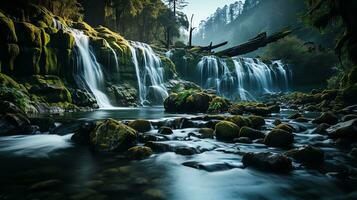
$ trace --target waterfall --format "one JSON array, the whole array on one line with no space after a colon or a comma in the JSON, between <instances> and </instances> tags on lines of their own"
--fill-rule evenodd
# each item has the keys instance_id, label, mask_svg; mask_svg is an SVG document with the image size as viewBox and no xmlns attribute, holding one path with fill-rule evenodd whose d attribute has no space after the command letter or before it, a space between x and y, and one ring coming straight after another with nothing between
<instances>
[{"instance_id":1,"label":"waterfall","mask_svg":"<svg viewBox=\"0 0 357 200\"><path fill-rule=\"evenodd\" d=\"M164 69L162 65L161 60L155 53L149 45L144 43L136 42L131 42L131 46L130 48L132 55L133 62L136 70L136 74L138 82L139 93L139 97L141 105L144 105L149 103L154 104L161 104L168 95L167 87L164 84Z\"/></svg>"},{"instance_id":2,"label":"waterfall","mask_svg":"<svg viewBox=\"0 0 357 200\"><path fill-rule=\"evenodd\" d=\"M89 42L89 37L87 36L81 31L74 29L69 29L75 39L75 43L77 52L77 66L83 73L78 74L80 81L85 84L95 97L100 108L109 108L113 107L111 104L109 99L105 93L105 83L103 73L101 66L97 61L95 56L90 49Z\"/></svg>"},{"instance_id":3,"label":"waterfall","mask_svg":"<svg viewBox=\"0 0 357 200\"><path fill-rule=\"evenodd\" d=\"M283 63L280 61L274 61L269 65L258 59L248 58L243 58L235 57L230 60L223 58L219 58L215 56L203 56L197 66L198 73L200 74L200 78L199 83L202 88L216 90L216 93L227 98L235 100L255 100L255 97L263 94L283 91L287 91L289 87L288 85L289 77L288 71L284 67ZM232 66L226 63L233 61Z\"/></svg>"},{"instance_id":4,"label":"waterfall","mask_svg":"<svg viewBox=\"0 0 357 200\"><path fill-rule=\"evenodd\" d=\"M78 71L76 75L77 79L76 80L79 85L81 85L92 92L97 101L100 108L112 108L110 101L104 91L106 90L103 72L101 66L97 61L95 56L93 52L91 51L89 43L89 37L79 30L67 27L53 17L54 27L59 30L65 30L71 33L75 39L75 44L76 66ZM116 68L118 69L118 58L115 52L108 43L107 43L111 51L113 52L116 64Z\"/></svg>"}]
</instances>

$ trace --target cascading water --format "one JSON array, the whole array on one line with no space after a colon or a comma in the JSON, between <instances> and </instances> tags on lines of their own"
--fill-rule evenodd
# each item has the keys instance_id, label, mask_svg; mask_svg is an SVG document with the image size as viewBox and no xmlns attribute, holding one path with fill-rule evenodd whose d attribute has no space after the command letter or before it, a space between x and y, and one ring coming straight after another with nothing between
<instances>
[{"instance_id":1,"label":"cascading water","mask_svg":"<svg viewBox=\"0 0 357 200\"><path fill-rule=\"evenodd\" d=\"M59 22L55 19L53 19L55 28L59 29L63 29L69 32L74 36L75 40L75 45L76 63L78 71L76 75L77 77L76 81L81 85L85 87L91 91L96 99L98 104L100 108L112 108L112 106L109 99L105 93L105 88L103 72L101 66L97 61L95 56L93 52L91 51L89 43L89 37L81 31L72 28L66 27ZM118 59L114 50L112 48L115 57L116 65L118 67Z\"/></svg>"},{"instance_id":2,"label":"cascading water","mask_svg":"<svg viewBox=\"0 0 357 200\"><path fill-rule=\"evenodd\" d=\"M227 98L243 100L254 100L254 97L266 93L270 93L274 92L287 91L289 78L288 73L281 61L273 61L271 65L268 65L258 59L236 57L232 58L233 64L230 69L229 65L227 64L228 60L214 56L203 56L197 66L200 76L200 80L199 84L206 89L215 89L218 94Z\"/></svg>"},{"instance_id":3,"label":"cascading water","mask_svg":"<svg viewBox=\"0 0 357 200\"><path fill-rule=\"evenodd\" d=\"M90 90L94 95L100 108L109 108L113 107L110 102L109 98L107 96L103 91L105 91L104 79L103 72L100 65L97 61L95 55L91 51L89 45L89 38L83 32L73 29L70 30L75 39L76 49L78 50L77 65L82 68L83 74L78 75L81 79L80 81L84 82L85 84Z\"/></svg>"},{"instance_id":4,"label":"cascading water","mask_svg":"<svg viewBox=\"0 0 357 200\"><path fill-rule=\"evenodd\" d=\"M162 66L161 60L155 53L149 45L143 43L135 42L131 42L132 46L130 47L132 55L133 62L135 66L138 83L140 101L142 105L144 105L151 101L151 103L158 103L158 104L162 103L165 98L168 97L168 92L166 87L164 84L164 70Z\"/></svg>"}]
</instances>

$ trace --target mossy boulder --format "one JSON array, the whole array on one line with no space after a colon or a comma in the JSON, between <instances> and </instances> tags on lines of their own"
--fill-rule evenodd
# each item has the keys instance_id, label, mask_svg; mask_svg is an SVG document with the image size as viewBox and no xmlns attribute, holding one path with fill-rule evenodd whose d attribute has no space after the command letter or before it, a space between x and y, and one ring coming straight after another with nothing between
<instances>
[{"instance_id":1,"label":"mossy boulder","mask_svg":"<svg viewBox=\"0 0 357 200\"><path fill-rule=\"evenodd\" d=\"M211 102L209 104L208 112L213 113L218 113L227 112L229 107L229 101L223 98L219 97L214 97L216 98L213 98Z\"/></svg>"},{"instance_id":2,"label":"mossy boulder","mask_svg":"<svg viewBox=\"0 0 357 200\"><path fill-rule=\"evenodd\" d=\"M248 118L250 121L251 126L254 128L259 128L265 125L265 120L264 118L260 116L252 115L253 116L249 116Z\"/></svg>"},{"instance_id":3,"label":"mossy boulder","mask_svg":"<svg viewBox=\"0 0 357 200\"><path fill-rule=\"evenodd\" d=\"M22 110L27 113L37 113L37 109L32 105L32 102L30 98L26 93L19 89L13 87L1 86L0 87L0 100L3 101L7 101L11 102L21 109Z\"/></svg>"},{"instance_id":4,"label":"mossy boulder","mask_svg":"<svg viewBox=\"0 0 357 200\"><path fill-rule=\"evenodd\" d=\"M323 113L317 118L312 121L314 123L318 124L325 123L331 125L337 124L338 122L338 118L334 113L330 112L326 112L324 113Z\"/></svg>"},{"instance_id":5,"label":"mossy boulder","mask_svg":"<svg viewBox=\"0 0 357 200\"><path fill-rule=\"evenodd\" d=\"M136 146L129 148L126 153L127 158L134 160L140 160L145 159L151 156L153 153L152 149L150 147L142 146Z\"/></svg>"},{"instance_id":6,"label":"mossy boulder","mask_svg":"<svg viewBox=\"0 0 357 200\"><path fill-rule=\"evenodd\" d=\"M140 120L136 120L129 122L128 126L129 126L139 132L146 132L150 131L152 127L151 128L151 124L150 121L139 119Z\"/></svg>"},{"instance_id":7,"label":"mossy boulder","mask_svg":"<svg viewBox=\"0 0 357 200\"><path fill-rule=\"evenodd\" d=\"M13 43L17 42L17 38L14 24L12 20L4 15L0 12L0 42L1 44L8 43Z\"/></svg>"},{"instance_id":8,"label":"mossy boulder","mask_svg":"<svg viewBox=\"0 0 357 200\"><path fill-rule=\"evenodd\" d=\"M353 119L348 121L339 123L333 126L332 126L326 130L329 135L332 139L343 139L347 140L351 142L356 142L357 140L357 119Z\"/></svg>"},{"instance_id":9,"label":"mossy boulder","mask_svg":"<svg viewBox=\"0 0 357 200\"><path fill-rule=\"evenodd\" d=\"M241 127L246 126L251 127L251 122L248 118L238 115L234 115L236 116L227 117L226 120L232 122L238 126L239 127Z\"/></svg>"},{"instance_id":10,"label":"mossy boulder","mask_svg":"<svg viewBox=\"0 0 357 200\"><path fill-rule=\"evenodd\" d=\"M233 141L234 138L238 138L239 136L239 128L237 125L232 122L226 121L222 121L218 123L217 123L215 127L215 132L216 138L217 140L228 141Z\"/></svg>"},{"instance_id":11,"label":"mossy boulder","mask_svg":"<svg viewBox=\"0 0 357 200\"><path fill-rule=\"evenodd\" d=\"M179 93L174 93L169 96L169 97L165 99L164 104L165 110L168 112L180 112L197 113L201 112L203 113L207 112L211 100L211 96L203 92L191 90L187 90Z\"/></svg>"},{"instance_id":12,"label":"mossy boulder","mask_svg":"<svg viewBox=\"0 0 357 200\"><path fill-rule=\"evenodd\" d=\"M287 147L293 144L294 140L294 136L293 134L283 130L279 129L274 129L268 133L265 137L264 142L267 146L278 147Z\"/></svg>"},{"instance_id":13,"label":"mossy boulder","mask_svg":"<svg viewBox=\"0 0 357 200\"><path fill-rule=\"evenodd\" d=\"M264 133L254 129L253 129L245 126L241 128L239 132L239 137L246 137L252 140L260 139L265 137L265 134Z\"/></svg>"},{"instance_id":14,"label":"mossy boulder","mask_svg":"<svg viewBox=\"0 0 357 200\"><path fill-rule=\"evenodd\" d=\"M276 129L283 130L290 133L293 133L294 129L291 125L283 123L282 124L278 124L275 128Z\"/></svg>"},{"instance_id":15,"label":"mossy boulder","mask_svg":"<svg viewBox=\"0 0 357 200\"><path fill-rule=\"evenodd\" d=\"M30 47L42 47L41 29L30 23L24 22L16 22L15 25L16 32L19 44L22 45Z\"/></svg>"},{"instance_id":16,"label":"mossy boulder","mask_svg":"<svg viewBox=\"0 0 357 200\"><path fill-rule=\"evenodd\" d=\"M213 129L209 128L201 128L200 130L199 128L200 137L204 139L206 138L210 138L213 139L215 134Z\"/></svg>"},{"instance_id":17,"label":"mossy boulder","mask_svg":"<svg viewBox=\"0 0 357 200\"><path fill-rule=\"evenodd\" d=\"M133 129L131 127L127 126L120 122L112 119L108 119L98 123L94 129L90 134L90 143L92 148L96 151L103 152L120 151L124 151L135 145L137 137L137 132Z\"/></svg>"},{"instance_id":18,"label":"mossy boulder","mask_svg":"<svg viewBox=\"0 0 357 200\"><path fill-rule=\"evenodd\" d=\"M31 77L31 78L26 84L30 93L43 97L47 102L52 103L58 103L65 102L72 103L72 99L71 95L69 91L65 86L61 79L59 77L51 75L39 76L41 75L35 75Z\"/></svg>"}]
</instances>

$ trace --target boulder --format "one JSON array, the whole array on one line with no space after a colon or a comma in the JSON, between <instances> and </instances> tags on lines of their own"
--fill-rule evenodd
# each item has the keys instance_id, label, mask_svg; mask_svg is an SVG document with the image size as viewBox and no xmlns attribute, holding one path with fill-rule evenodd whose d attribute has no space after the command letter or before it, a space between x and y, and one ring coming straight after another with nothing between
<instances>
[{"instance_id":1,"label":"boulder","mask_svg":"<svg viewBox=\"0 0 357 200\"><path fill-rule=\"evenodd\" d=\"M41 30L41 29L37 27L32 24L25 22L17 22L16 21L15 26L18 42L19 44L30 47L42 47Z\"/></svg>"},{"instance_id":2,"label":"boulder","mask_svg":"<svg viewBox=\"0 0 357 200\"><path fill-rule=\"evenodd\" d=\"M304 117L299 113L295 113L291 115L287 118L290 119L296 119L300 117Z\"/></svg>"},{"instance_id":3,"label":"boulder","mask_svg":"<svg viewBox=\"0 0 357 200\"><path fill-rule=\"evenodd\" d=\"M292 169L292 161L287 157L281 154L277 154L269 152L265 152L267 153L247 153L243 156L242 161L243 165L246 167L252 167L262 171L279 172L284 172Z\"/></svg>"},{"instance_id":4,"label":"boulder","mask_svg":"<svg viewBox=\"0 0 357 200\"><path fill-rule=\"evenodd\" d=\"M218 113L227 112L229 107L229 101L220 97L215 97L210 103L209 105L208 112L213 113Z\"/></svg>"},{"instance_id":5,"label":"boulder","mask_svg":"<svg viewBox=\"0 0 357 200\"><path fill-rule=\"evenodd\" d=\"M73 130L72 132L74 133L71 138L71 140L78 144L86 145L90 144L90 134L94 129L96 125L97 124L93 121L83 121L83 122L72 124L72 127L70 126ZM67 128L65 128L61 130L65 130ZM65 124L64 126L66 126Z\"/></svg>"},{"instance_id":6,"label":"boulder","mask_svg":"<svg viewBox=\"0 0 357 200\"><path fill-rule=\"evenodd\" d=\"M222 121L218 123L217 123L215 127L215 132L216 138L217 140L228 141L233 141L233 139L239 137L239 127L235 124L231 122L227 121Z\"/></svg>"},{"instance_id":7,"label":"boulder","mask_svg":"<svg viewBox=\"0 0 357 200\"><path fill-rule=\"evenodd\" d=\"M276 127L277 126L283 122L279 119L275 119L273 123Z\"/></svg>"},{"instance_id":8,"label":"boulder","mask_svg":"<svg viewBox=\"0 0 357 200\"><path fill-rule=\"evenodd\" d=\"M0 136L9 135L24 134L28 134L32 133L32 130L31 126L30 121L25 113L11 102L4 101L0 101Z\"/></svg>"},{"instance_id":9,"label":"boulder","mask_svg":"<svg viewBox=\"0 0 357 200\"><path fill-rule=\"evenodd\" d=\"M357 118L357 115L355 114L348 114L350 115L346 115L342 117L342 122L345 122L350 120L355 119Z\"/></svg>"},{"instance_id":10,"label":"boulder","mask_svg":"<svg viewBox=\"0 0 357 200\"><path fill-rule=\"evenodd\" d=\"M323 113L317 118L312 121L313 123L318 124L325 123L331 125L337 124L338 122L338 117L336 115L331 112L326 112L324 113Z\"/></svg>"},{"instance_id":11,"label":"boulder","mask_svg":"<svg viewBox=\"0 0 357 200\"><path fill-rule=\"evenodd\" d=\"M127 158L134 160L140 160L145 159L151 156L153 153L152 149L148 147L144 146L136 146L129 148L126 153Z\"/></svg>"},{"instance_id":12,"label":"boulder","mask_svg":"<svg viewBox=\"0 0 357 200\"><path fill-rule=\"evenodd\" d=\"M327 133L327 131L326 131L330 126L329 124L323 123L321 124L320 124L311 132L314 134L326 135Z\"/></svg>"},{"instance_id":13,"label":"boulder","mask_svg":"<svg viewBox=\"0 0 357 200\"><path fill-rule=\"evenodd\" d=\"M252 140L261 139L259 138L264 138L265 136L265 134L257 130L256 130L245 126L241 128L239 133L239 137L246 137Z\"/></svg>"},{"instance_id":14,"label":"boulder","mask_svg":"<svg viewBox=\"0 0 357 200\"><path fill-rule=\"evenodd\" d=\"M56 127L54 119L50 117L34 117L30 118L31 125L35 125L39 127L41 132L47 132Z\"/></svg>"},{"instance_id":15,"label":"boulder","mask_svg":"<svg viewBox=\"0 0 357 200\"><path fill-rule=\"evenodd\" d=\"M131 147L135 145L137 137L137 132L133 129L131 127L127 126L122 123L112 119L108 119L98 123L94 129L90 134L90 144L93 149L100 152L121 151L126 150Z\"/></svg>"},{"instance_id":16,"label":"boulder","mask_svg":"<svg viewBox=\"0 0 357 200\"><path fill-rule=\"evenodd\" d=\"M273 130L269 132L266 136L264 140L264 142L267 146L278 147L287 147L292 145L294 141L294 136L293 134L283 130L279 129L273 129Z\"/></svg>"},{"instance_id":17,"label":"boulder","mask_svg":"<svg viewBox=\"0 0 357 200\"><path fill-rule=\"evenodd\" d=\"M287 152L286 151L286 155L291 157L295 159L296 161L308 166L320 166L324 161L324 153L321 149L314 147L310 146L306 146L298 149L294 149Z\"/></svg>"},{"instance_id":18,"label":"boulder","mask_svg":"<svg viewBox=\"0 0 357 200\"><path fill-rule=\"evenodd\" d=\"M249 119L239 115L235 115L235 116L225 118L227 119L225 120L232 122L238 126L239 127L241 127L246 126L251 127L251 121Z\"/></svg>"},{"instance_id":19,"label":"boulder","mask_svg":"<svg viewBox=\"0 0 357 200\"><path fill-rule=\"evenodd\" d=\"M252 140L248 137L238 137L240 138L236 138L232 141L235 143L250 144L252 143Z\"/></svg>"},{"instance_id":20,"label":"boulder","mask_svg":"<svg viewBox=\"0 0 357 200\"><path fill-rule=\"evenodd\" d=\"M259 116L251 115L253 116L249 116L248 118L250 121L251 127L254 128L260 128L260 127L265 125L265 121L263 117Z\"/></svg>"},{"instance_id":21,"label":"boulder","mask_svg":"<svg viewBox=\"0 0 357 200\"><path fill-rule=\"evenodd\" d=\"M177 112L182 113L186 112L191 113L200 113L200 112L204 113L208 110L211 99L211 97L207 94L203 92L191 90L186 90L184 91L176 94L176 93L171 94L168 98L165 99L164 104L165 110L168 112Z\"/></svg>"},{"instance_id":22,"label":"boulder","mask_svg":"<svg viewBox=\"0 0 357 200\"><path fill-rule=\"evenodd\" d=\"M159 128L158 133L159 134L165 135L169 135L173 134L173 132L171 128L164 126L163 126Z\"/></svg>"},{"instance_id":23,"label":"boulder","mask_svg":"<svg viewBox=\"0 0 357 200\"><path fill-rule=\"evenodd\" d=\"M214 130L210 128L202 128L198 130L200 131L199 132L201 136L200 137L204 139L208 138L213 139L214 137Z\"/></svg>"},{"instance_id":24,"label":"boulder","mask_svg":"<svg viewBox=\"0 0 357 200\"><path fill-rule=\"evenodd\" d=\"M278 129L286 131L290 133L293 133L294 129L291 125L283 123L284 124L280 124L275 127L275 129Z\"/></svg>"},{"instance_id":25,"label":"boulder","mask_svg":"<svg viewBox=\"0 0 357 200\"><path fill-rule=\"evenodd\" d=\"M330 137L334 139L346 139L351 141L357 141L357 119L353 119L348 121L340 123L339 123L327 129L327 131Z\"/></svg>"},{"instance_id":26,"label":"boulder","mask_svg":"<svg viewBox=\"0 0 357 200\"><path fill-rule=\"evenodd\" d=\"M310 120L304 117L300 117L293 120L300 123L306 123L310 121Z\"/></svg>"},{"instance_id":27,"label":"boulder","mask_svg":"<svg viewBox=\"0 0 357 200\"><path fill-rule=\"evenodd\" d=\"M151 123L149 121L140 119L138 120L136 120L129 122L128 126L129 126L139 132L147 132L151 130Z\"/></svg>"}]
</instances>

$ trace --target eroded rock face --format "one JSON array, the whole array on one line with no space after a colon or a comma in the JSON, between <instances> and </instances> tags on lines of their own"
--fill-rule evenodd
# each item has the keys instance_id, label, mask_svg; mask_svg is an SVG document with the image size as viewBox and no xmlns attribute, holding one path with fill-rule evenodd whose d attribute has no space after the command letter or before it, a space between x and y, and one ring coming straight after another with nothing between
<instances>
[{"instance_id":1,"label":"eroded rock face","mask_svg":"<svg viewBox=\"0 0 357 200\"><path fill-rule=\"evenodd\" d=\"M135 145L137 137L137 132L133 129L131 127L127 126L122 123L112 119L108 119L98 123L90 135L90 144L92 148L96 151L102 152L119 151L123 151Z\"/></svg>"},{"instance_id":2,"label":"eroded rock face","mask_svg":"<svg viewBox=\"0 0 357 200\"><path fill-rule=\"evenodd\" d=\"M239 132L240 128L235 124L232 122L226 121L222 121L215 125L215 132L216 138L217 140L228 141L233 141L234 138L238 138L239 136Z\"/></svg>"},{"instance_id":3,"label":"eroded rock face","mask_svg":"<svg viewBox=\"0 0 357 200\"><path fill-rule=\"evenodd\" d=\"M292 161L287 157L281 154L277 154L268 152L264 153L247 153L243 156L242 161L243 165L247 167L252 167L258 169L258 170L276 172L284 172L292 169Z\"/></svg>"}]
</instances>

